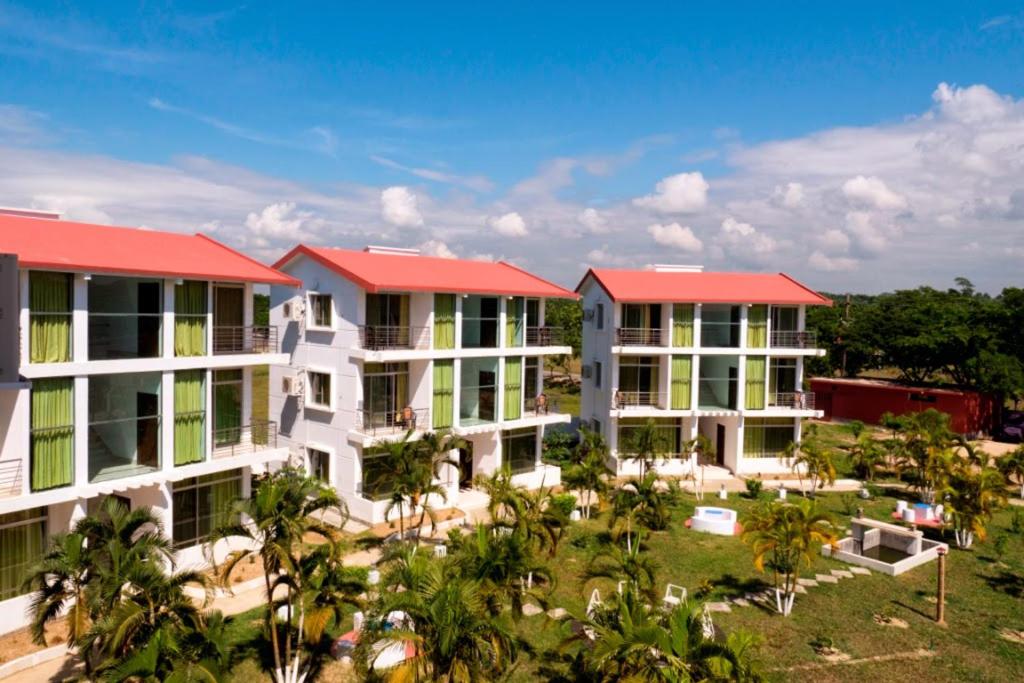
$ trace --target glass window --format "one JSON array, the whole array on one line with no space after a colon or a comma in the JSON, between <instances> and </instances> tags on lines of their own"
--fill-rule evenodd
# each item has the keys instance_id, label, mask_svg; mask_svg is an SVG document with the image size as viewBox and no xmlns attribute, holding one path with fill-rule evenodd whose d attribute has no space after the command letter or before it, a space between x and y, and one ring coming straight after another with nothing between
<instances>
[{"instance_id":1,"label":"glass window","mask_svg":"<svg viewBox=\"0 0 1024 683\"><path fill-rule=\"evenodd\" d=\"M619 403L623 405L657 405L659 389L659 374L660 366L658 358L646 356L623 356L620 360L617 392Z\"/></svg>"},{"instance_id":2,"label":"glass window","mask_svg":"<svg viewBox=\"0 0 1024 683\"><path fill-rule=\"evenodd\" d=\"M307 452L309 464L308 475L326 483L330 484L330 454L324 451L312 448L307 448Z\"/></svg>"},{"instance_id":3,"label":"glass window","mask_svg":"<svg viewBox=\"0 0 1024 683\"><path fill-rule=\"evenodd\" d=\"M174 465L180 465L202 461L206 455L205 443L206 421L206 370L186 370L174 372Z\"/></svg>"},{"instance_id":4,"label":"glass window","mask_svg":"<svg viewBox=\"0 0 1024 683\"><path fill-rule=\"evenodd\" d=\"M733 410L737 409L738 367L739 360L737 356L704 355L700 357L699 370L698 407L702 409L714 409L719 408Z\"/></svg>"},{"instance_id":5,"label":"glass window","mask_svg":"<svg viewBox=\"0 0 1024 683\"><path fill-rule=\"evenodd\" d=\"M773 331L788 331L793 332L798 331L798 308L790 306L773 306L771 310L771 327Z\"/></svg>"},{"instance_id":6,"label":"glass window","mask_svg":"<svg viewBox=\"0 0 1024 683\"><path fill-rule=\"evenodd\" d=\"M595 383L595 387L601 388L602 384L603 369L603 365L600 361L595 361L594 366Z\"/></svg>"},{"instance_id":7,"label":"glass window","mask_svg":"<svg viewBox=\"0 0 1024 683\"><path fill-rule=\"evenodd\" d=\"M700 342L702 347L716 348L734 348L739 346L740 338L740 307L733 305L720 305L704 304L701 310L701 337Z\"/></svg>"},{"instance_id":8,"label":"glass window","mask_svg":"<svg viewBox=\"0 0 1024 683\"><path fill-rule=\"evenodd\" d=\"M743 457L755 458L760 457L781 457L788 445L794 441L794 420L786 418L747 418L744 422Z\"/></svg>"},{"instance_id":9,"label":"glass window","mask_svg":"<svg viewBox=\"0 0 1024 683\"><path fill-rule=\"evenodd\" d=\"M409 375L408 363L368 363L364 366L363 385L363 418L365 426L382 427L392 427L402 423L402 411L409 403L408 379Z\"/></svg>"},{"instance_id":10,"label":"glass window","mask_svg":"<svg viewBox=\"0 0 1024 683\"><path fill-rule=\"evenodd\" d=\"M182 548L201 544L207 540L212 530L234 521L232 517L232 505L242 494L242 470L237 469L188 479L173 483L172 507L173 523L172 537L175 548Z\"/></svg>"},{"instance_id":11,"label":"glass window","mask_svg":"<svg viewBox=\"0 0 1024 683\"><path fill-rule=\"evenodd\" d=\"M174 344L175 356L201 356L206 354L206 325L208 314L208 304L207 283L200 281L187 281L175 286L175 307Z\"/></svg>"},{"instance_id":12,"label":"glass window","mask_svg":"<svg viewBox=\"0 0 1024 683\"><path fill-rule=\"evenodd\" d=\"M512 473L518 473L532 471L536 468L537 428L532 428L502 431L502 440L503 458Z\"/></svg>"},{"instance_id":13,"label":"glass window","mask_svg":"<svg viewBox=\"0 0 1024 683\"><path fill-rule=\"evenodd\" d=\"M163 306L163 284L161 280L93 275L88 286L89 316L89 360L144 358L161 356L161 330Z\"/></svg>"},{"instance_id":14,"label":"glass window","mask_svg":"<svg viewBox=\"0 0 1024 683\"><path fill-rule=\"evenodd\" d=\"M393 489L393 482L390 478L387 460L388 456L386 450L375 448L368 448L363 451L362 460L362 487L363 497L372 500L381 500L388 497Z\"/></svg>"},{"instance_id":15,"label":"glass window","mask_svg":"<svg viewBox=\"0 0 1024 683\"><path fill-rule=\"evenodd\" d=\"M72 360L72 339L73 279L71 274L33 271L29 274L29 344L30 362L37 363L67 362Z\"/></svg>"},{"instance_id":16,"label":"glass window","mask_svg":"<svg viewBox=\"0 0 1024 683\"><path fill-rule=\"evenodd\" d=\"M328 410L332 410L331 374L322 372L310 371L307 373L309 382L309 390L307 404L314 407Z\"/></svg>"},{"instance_id":17,"label":"glass window","mask_svg":"<svg viewBox=\"0 0 1024 683\"><path fill-rule=\"evenodd\" d=\"M31 392L31 472L30 485L33 492L72 484L74 476L74 421L73 378L41 378L33 381Z\"/></svg>"},{"instance_id":18,"label":"glass window","mask_svg":"<svg viewBox=\"0 0 1024 683\"><path fill-rule=\"evenodd\" d=\"M650 418L654 423L656 431L656 457L679 457L681 453L683 444L682 421L675 418ZM619 453L627 455L635 452L634 444L636 440L636 431L647 424L649 418L631 418L618 420L618 442L617 449Z\"/></svg>"},{"instance_id":19,"label":"glass window","mask_svg":"<svg viewBox=\"0 0 1024 683\"><path fill-rule=\"evenodd\" d=\"M498 346L499 301L497 297L468 296L463 298L461 334L462 348L493 348Z\"/></svg>"},{"instance_id":20,"label":"glass window","mask_svg":"<svg viewBox=\"0 0 1024 683\"><path fill-rule=\"evenodd\" d=\"M89 480L93 482L136 475L157 470L160 466L161 418L160 408L161 372L108 375L95 375L88 378L89 423L88 428L88 464Z\"/></svg>"},{"instance_id":21,"label":"glass window","mask_svg":"<svg viewBox=\"0 0 1024 683\"><path fill-rule=\"evenodd\" d=\"M213 393L214 411L213 438L215 447L220 447L241 443L243 428L242 401L243 373L241 369L214 370L213 377Z\"/></svg>"},{"instance_id":22,"label":"glass window","mask_svg":"<svg viewBox=\"0 0 1024 683\"><path fill-rule=\"evenodd\" d=\"M596 329L600 330L604 329L604 303L597 303L595 309L595 313Z\"/></svg>"},{"instance_id":23,"label":"glass window","mask_svg":"<svg viewBox=\"0 0 1024 683\"><path fill-rule=\"evenodd\" d=\"M47 508L41 507L0 515L0 600L6 600L27 593L22 587L30 568L40 560L45 552L47 531Z\"/></svg>"},{"instance_id":24,"label":"glass window","mask_svg":"<svg viewBox=\"0 0 1024 683\"><path fill-rule=\"evenodd\" d=\"M523 386L523 394L526 398L528 402L536 397L536 396L544 390L538 385L539 375L539 358L535 356L525 357L524 383Z\"/></svg>"},{"instance_id":25,"label":"glass window","mask_svg":"<svg viewBox=\"0 0 1024 683\"><path fill-rule=\"evenodd\" d=\"M786 394L791 394L797 391L796 382L796 368L797 362L795 358L772 358L770 362L769 377L769 398L773 405L777 405L788 397L780 396Z\"/></svg>"},{"instance_id":26,"label":"glass window","mask_svg":"<svg viewBox=\"0 0 1024 683\"><path fill-rule=\"evenodd\" d=\"M312 326L320 328L333 328L333 305L332 296L328 294L309 294Z\"/></svg>"},{"instance_id":27,"label":"glass window","mask_svg":"<svg viewBox=\"0 0 1024 683\"><path fill-rule=\"evenodd\" d=\"M461 360L460 405L460 422L464 425L480 424L495 421L498 367L498 358L465 358Z\"/></svg>"}]
</instances>

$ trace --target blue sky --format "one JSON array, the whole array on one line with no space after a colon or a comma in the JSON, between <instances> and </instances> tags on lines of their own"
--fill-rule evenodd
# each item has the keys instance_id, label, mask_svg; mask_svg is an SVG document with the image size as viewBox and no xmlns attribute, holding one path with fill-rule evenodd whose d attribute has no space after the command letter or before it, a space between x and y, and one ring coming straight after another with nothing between
<instances>
[{"instance_id":1,"label":"blue sky","mask_svg":"<svg viewBox=\"0 0 1024 683\"><path fill-rule=\"evenodd\" d=\"M298 239L351 247L374 241L421 245L432 253L509 258L569 284L586 265L641 266L652 261L704 262L711 268L788 270L823 288L867 291L928 281L944 286L963 273L991 290L1007 284L1023 251L1024 178L1012 155L1024 134L1020 64L1024 64L1024 12L1018 3L803 3L737 3L713 8L687 3L510 3L498 8L479 3L244 4L182 3L6 3L0 0L0 161L0 203L57 206L73 218L211 232L261 258L271 258ZM552 237L569 247L551 254Z\"/></svg>"}]
</instances>

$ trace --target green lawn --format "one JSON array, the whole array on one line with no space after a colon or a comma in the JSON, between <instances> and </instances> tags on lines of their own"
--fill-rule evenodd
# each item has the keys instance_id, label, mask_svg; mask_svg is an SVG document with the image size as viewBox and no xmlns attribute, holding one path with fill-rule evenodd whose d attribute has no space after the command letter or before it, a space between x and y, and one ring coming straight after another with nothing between
<instances>
[{"instance_id":1,"label":"green lawn","mask_svg":"<svg viewBox=\"0 0 1024 683\"><path fill-rule=\"evenodd\" d=\"M264 366L253 367L252 376L252 419L255 421L267 420L269 411L269 366Z\"/></svg>"}]
</instances>

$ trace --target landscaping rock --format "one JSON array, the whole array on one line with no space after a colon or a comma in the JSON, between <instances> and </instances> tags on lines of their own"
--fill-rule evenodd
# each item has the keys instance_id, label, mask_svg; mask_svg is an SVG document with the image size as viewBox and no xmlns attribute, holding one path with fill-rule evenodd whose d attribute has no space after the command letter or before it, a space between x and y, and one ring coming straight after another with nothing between
<instances>
[{"instance_id":1,"label":"landscaping rock","mask_svg":"<svg viewBox=\"0 0 1024 683\"><path fill-rule=\"evenodd\" d=\"M831 574L839 578L853 578L853 574L847 570L837 569L835 570L831 570Z\"/></svg>"},{"instance_id":2,"label":"landscaping rock","mask_svg":"<svg viewBox=\"0 0 1024 683\"><path fill-rule=\"evenodd\" d=\"M815 579L797 578L797 586L810 587L815 587L819 585L818 581L814 580Z\"/></svg>"},{"instance_id":3,"label":"landscaping rock","mask_svg":"<svg viewBox=\"0 0 1024 683\"><path fill-rule=\"evenodd\" d=\"M751 604L749 600L742 597L732 598L732 604L736 606L743 607L749 607Z\"/></svg>"},{"instance_id":4,"label":"landscaping rock","mask_svg":"<svg viewBox=\"0 0 1024 683\"><path fill-rule=\"evenodd\" d=\"M873 572L869 569L865 567L853 566L849 568L850 572L854 574L865 575L869 575Z\"/></svg>"},{"instance_id":5,"label":"landscaping rock","mask_svg":"<svg viewBox=\"0 0 1024 683\"><path fill-rule=\"evenodd\" d=\"M564 619L568 614L567 610L559 607L550 609L547 613L548 617L552 619L559 620Z\"/></svg>"},{"instance_id":6,"label":"landscaping rock","mask_svg":"<svg viewBox=\"0 0 1024 683\"><path fill-rule=\"evenodd\" d=\"M820 583L827 583L834 584L838 583L839 579L831 574L816 574L815 579Z\"/></svg>"},{"instance_id":7,"label":"landscaping rock","mask_svg":"<svg viewBox=\"0 0 1024 683\"><path fill-rule=\"evenodd\" d=\"M710 602L706 604L706 608L711 612L723 612L723 613L732 611L729 603L725 602Z\"/></svg>"},{"instance_id":8,"label":"landscaping rock","mask_svg":"<svg viewBox=\"0 0 1024 683\"><path fill-rule=\"evenodd\" d=\"M540 607L531 603L528 603L523 606L523 614L528 617L535 616L542 613L544 611Z\"/></svg>"},{"instance_id":9,"label":"landscaping rock","mask_svg":"<svg viewBox=\"0 0 1024 683\"><path fill-rule=\"evenodd\" d=\"M807 593L807 589L803 586L799 584L798 584L794 586L794 592L798 594L805 594Z\"/></svg>"}]
</instances>

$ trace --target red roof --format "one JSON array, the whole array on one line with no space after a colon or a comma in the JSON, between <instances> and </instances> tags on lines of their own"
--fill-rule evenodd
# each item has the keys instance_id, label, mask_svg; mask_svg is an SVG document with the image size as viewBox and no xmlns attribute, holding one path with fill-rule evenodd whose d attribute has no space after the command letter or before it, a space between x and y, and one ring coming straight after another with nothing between
<instances>
[{"instance_id":1,"label":"red roof","mask_svg":"<svg viewBox=\"0 0 1024 683\"><path fill-rule=\"evenodd\" d=\"M759 273L693 272L646 270L590 269L576 288L577 293L590 276L617 302L655 302L662 301L703 303L832 305L830 300L782 273Z\"/></svg>"},{"instance_id":2,"label":"red roof","mask_svg":"<svg viewBox=\"0 0 1024 683\"><path fill-rule=\"evenodd\" d=\"M494 262L349 250L298 245L274 264L274 268L282 268L300 254L315 260L372 293L384 291L421 291L511 295L556 298L577 298L574 293L506 262Z\"/></svg>"},{"instance_id":3,"label":"red roof","mask_svg":"<svg viewBox=\"0 0 1024 683\"><path fill-rule=\"evenodd\" d=\"M20 267L75 272L130 274L272 284L298 285L297 281L206 236L89 224L77 222L0 214L0 252L17 254Z\"/></svg>"}]
</instances>

